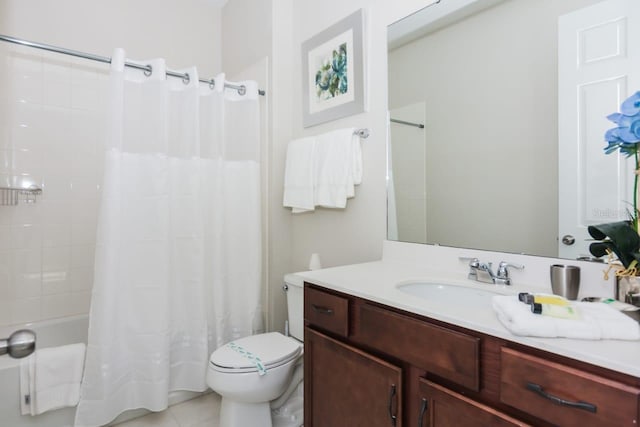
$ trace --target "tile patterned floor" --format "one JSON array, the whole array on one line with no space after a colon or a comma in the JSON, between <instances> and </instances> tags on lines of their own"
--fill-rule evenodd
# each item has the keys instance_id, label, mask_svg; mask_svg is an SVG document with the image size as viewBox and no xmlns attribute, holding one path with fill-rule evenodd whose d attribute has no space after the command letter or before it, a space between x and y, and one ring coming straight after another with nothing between
<instances>
[{"instance_id":1,"label":"tile patterned floor","mask_svg":"<svg viewBox=\"0 0 640 427\"><path fill-rule=\"evenodd\" d=\"M209 393L203 396L174 405L162 412L149 414L123 423L118 424L113 427L218 427L220 404L220 396L214 393Z\"/></svg>"}]
</instances>

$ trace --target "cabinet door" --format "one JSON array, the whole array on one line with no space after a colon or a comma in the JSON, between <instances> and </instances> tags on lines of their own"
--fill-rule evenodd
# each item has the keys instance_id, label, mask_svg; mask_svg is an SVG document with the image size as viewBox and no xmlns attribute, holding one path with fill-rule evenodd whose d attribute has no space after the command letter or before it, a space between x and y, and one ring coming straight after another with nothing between
<instances>
[{"instance_id":1,"label":"cabinet door","mask_svg":"<svg viewBox=\"0 0 640 427\"><path fill-rule=\"evenodd\" d=\"M305 373L305 427L402 427L402 372L401 368L315 331L307 327L305 333L304 365Z\"/></svg>"},{"instance_id":2,"label":"cabinet door","mask_svg":"<svg viewBox=\"0 0 640 427\"><path fill-rule=\"evenodd\" d=\"M501 427L528 426L528 424L519 421L499 411L439 385L421 378L420 387L421 411L418 417L418 427L425 427Z\"/></svg>"}]
</instances>

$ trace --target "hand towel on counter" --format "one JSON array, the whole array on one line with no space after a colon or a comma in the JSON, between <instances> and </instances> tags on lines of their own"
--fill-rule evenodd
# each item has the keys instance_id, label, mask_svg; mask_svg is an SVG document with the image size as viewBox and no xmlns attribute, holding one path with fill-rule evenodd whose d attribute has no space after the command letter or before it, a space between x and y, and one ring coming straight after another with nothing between
<instances>
[{"instance_id":1,"label":"hand towel on counter","mask_svg":"<svg viewBox=\"0 0 640 427\"><path fill-rule=\"evenodd\" d=\"M316 142L315 138L302 138L289 142L287 149L284 183L284 192L283 205L286 207L291 207L293 212L301 212L314 210L314 175L313 168Z\"/></svg>"},{"instance_id":2,"label":"hand towel on counter","mask_svg":"<svg viewBox=\"0 0 640 427\"><path fill-rule=\"evenodd\" d=\"M316 205L331 208L345 208L347 199L355 196L355 185L360 184L362 179L362 158L360 142L360 138L354 134L355 128L347 128L328 132L317 137L316 156L314 166L314 201Z\"/></svg>"},{"instance_id":3,"label":"hand towel on counter","mask_svg":"<svg viewBox=\"0 0 640 427\"><path fill-rule=\"evenodd\" d=\"M576 302L571 304L580 312L580 319L568 319L558 318L532 313L530 306L519 301L517 296L493 296L492 301L493 308L502 324L512 333L519 336L556 337L593 340L607 339L630 340L640 340L640 323L603 303Z\"/></svg>"},{"instance_id":4,"label":"hand towel on counter","mask_svg":"<svg viewBox=\"0 0 640 427\"><path fill-rule=\"evenodd\" d=\"M40 349L20 362L21 411L22 415L37 415L47 411L69 406L77 406L80 395L80 386L84 365L86 345L81 343L64 346Z\"/></svg>"}]
</instances>

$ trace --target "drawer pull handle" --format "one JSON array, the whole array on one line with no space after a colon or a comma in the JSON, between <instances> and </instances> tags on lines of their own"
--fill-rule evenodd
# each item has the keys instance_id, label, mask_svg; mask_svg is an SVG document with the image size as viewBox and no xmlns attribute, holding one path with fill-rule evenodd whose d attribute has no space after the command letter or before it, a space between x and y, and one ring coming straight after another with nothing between
<instances>
[{"instance_id":1,"label":"drawer pull handle","mask_svg":"<svg viewBox=\"0 0 640 427\"><path fill-rule=\"evenodd\" d=\"M315 304L311 304L313 309L320 314L331 315L334 313L333 309L321 306Z\"/></svg>"},{"instance_id":2,"label":"drawer pull handle","mask_svg":"<svg viewBox=\"0 0 640 427\"><path fill-rule=\"evenodd\" d=\"M551 401L559 405L571 407L588 411L593 413L597 413L597 406L589 403L580 401L576 402L568 401L558 397L545 392L543 388L539 385L534 383L527 383L526 388Z\"/></svg>"},{"instance_id":3,"label":"drawer pull handle","mask_svg":"<svg viewBox=\"0 0 640 427\"><path fill-rule=\"evenodd\" d=\"M428 401L426 398L422 398L422 400L419 417L418 420L418 427L423 427L423 423L425 414L428 407Z\"/></svg>"},{"instance_id":4,"label":"drawer pull handle","mask_svg":"<svg viewBox=\"0 0 640 427\"><path fill-rule=\"evenodd\" d=\"M397 401L395 405L394 405L396 393L396 385L394 384L395 385L391 385L389 396L388 409L389 416L391 420L393 426L396 426L397 416L393 408L396 406L397 408Z\"/></svg>"}]
</instances>

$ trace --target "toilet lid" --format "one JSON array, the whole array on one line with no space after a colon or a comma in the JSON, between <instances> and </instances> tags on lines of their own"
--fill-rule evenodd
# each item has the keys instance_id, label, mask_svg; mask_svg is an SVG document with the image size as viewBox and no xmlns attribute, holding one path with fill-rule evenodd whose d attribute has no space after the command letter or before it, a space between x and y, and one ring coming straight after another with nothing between
<instances>
[{"instance_id":1,"label":"toilet lid","mask_svg":"<svg viewBox=\"0 0 640 427\"><path fill-rule=\"evenodd\" d=\"M295 340L285 336L277 332L268 333L250 336L236 340L221 347L214 351L210 358L210 363L216 367L236 370L244 372L259 370L258 364L260 364L266 369L277 366L290 360L298 356L302 349L301 344Z\"/></svg>"}]
</instances>

